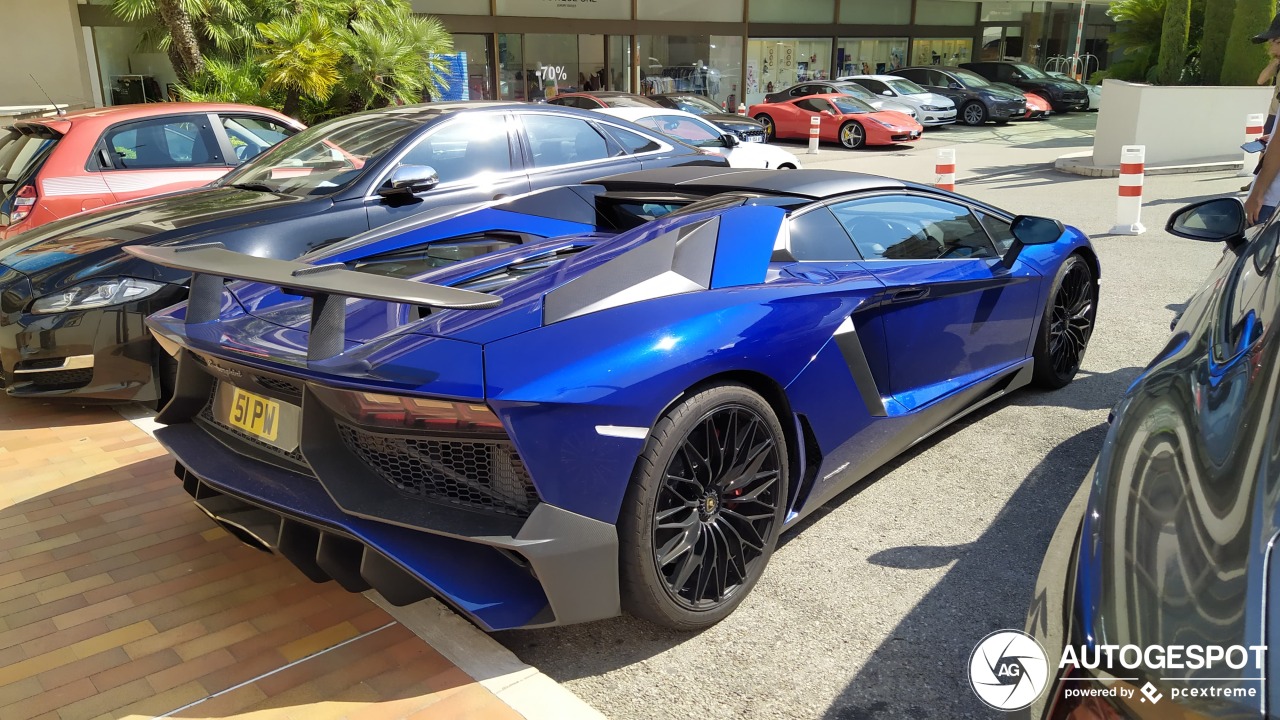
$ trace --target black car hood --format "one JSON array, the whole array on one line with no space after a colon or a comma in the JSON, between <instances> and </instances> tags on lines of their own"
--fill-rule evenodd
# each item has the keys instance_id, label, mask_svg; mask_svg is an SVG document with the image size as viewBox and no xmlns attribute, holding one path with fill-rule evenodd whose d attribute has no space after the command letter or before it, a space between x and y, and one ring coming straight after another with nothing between
<instances>
[{"instance_id":1,"label":"black car hood","mask_svg":"<svg viewBox=\"0 0 1280 720\"><path fill-rule=\"evenodd\" d=\"M75 216L54 222L0 243L0 264L26 274L36 287L45 291L60 289L94 276L125 275L169 281L168 273L139 261L121 250L124 245L161 245L197 241L215 233L222 242L222 234L245 226L264 222L269 211L271 223L306 212L315 212L315 199L226 187L199 189L152 198ZM331 200L318 199L328 206Z\"/></svg>"},{"instance_id":2,"label":"black car hood","mask_svg":"<svg viewBox=\"0 0 1280 720\"><path fill-rule=\"evenodd\" d=\"M1013 86L1006 83L993 83L989 86L978 89L978 91L986 93L1000 100L1025 100L1025 95L1023 91Z\"/></svg>"},{"instance_id":3,"label":"black car hood","mask_svg":"<svg viewBox=\"0 0 1280 720\"><path fill-rule=\"evenodd\" d=\"M726 112L701 115L702 118L718 125L734 125L749 126L758 129L763 129L763 124L745 116Z\"/></svg>"}]
</instances>

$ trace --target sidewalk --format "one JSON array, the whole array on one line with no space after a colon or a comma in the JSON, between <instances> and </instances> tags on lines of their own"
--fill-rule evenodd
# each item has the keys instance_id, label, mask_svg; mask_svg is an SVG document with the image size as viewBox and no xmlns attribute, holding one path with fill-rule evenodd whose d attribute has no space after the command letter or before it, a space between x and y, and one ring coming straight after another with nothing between
<instances>
[{"instance_id":1,"label":"sidewalk","mask_svg":"<svg viewBox=\"0 0 1280 720\"><path fill-rule=\"evenodd\" d=\"M400 621L362 595L348 594L334 583L312 584L287 562L244 546L198 512L173 476L173 462L148 435L111 408L12 400L0 394L0 716L6 720L169 717L343 718L519 718L524 717ZM477 630L452 617L476 643L493 642Z\"/></svg>"}]
</instances>

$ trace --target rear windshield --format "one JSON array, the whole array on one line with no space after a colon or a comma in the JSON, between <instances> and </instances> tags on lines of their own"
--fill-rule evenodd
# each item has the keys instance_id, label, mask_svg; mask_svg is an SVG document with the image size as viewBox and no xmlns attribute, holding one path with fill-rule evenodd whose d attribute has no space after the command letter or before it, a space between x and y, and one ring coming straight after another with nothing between
<instances>
[{"instance_id":1,"label":"rear windshield","mask_svg":"<svg viewBox=\"0 0 1280 720\"><path fill-rule=\"evenodd\" d=\"M20 183L30 180L61 137L52 131L34 132L30 130L25 134L13 128L5 128L0 136L0 198L6 198L13 193Z\"/></svg>"}]
</instances>

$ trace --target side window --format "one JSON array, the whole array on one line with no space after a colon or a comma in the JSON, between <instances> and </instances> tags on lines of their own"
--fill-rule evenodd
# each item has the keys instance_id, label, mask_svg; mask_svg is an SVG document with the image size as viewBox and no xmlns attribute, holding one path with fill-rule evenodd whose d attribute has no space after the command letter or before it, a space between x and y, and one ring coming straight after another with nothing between
<instances>
[{"instance_id":1,"label":"side window","mask_svg":"<svg viewBox=\"0 0 1280 720\"><path fill-rule=\"evenodd\" d=\"M163 169L224 164L207 120L202 117L178 117L158 118L120 125L107 131L103 137L116 169Z\"/></svg>"},{"instance_id":2,"label":"side window","mask_svg":"<svg viewBox=\"0 0 1280 720\"><path fill-rule=\"evenodd\" d=\"M928 73L928 78L927 83L936 87L947 88L950 86L953 81L951 77L939 71L931 70Z\"/></svg>"},{"instance_id":3,"label":"side window","mask_svg":"<svg viewBox=\"0 0 1280 720\"><path fill-rule=\"evenodd\" d=\"M979 211L975 211L981 224L986 230L1001 254L1007 252L1014 240L1010 227L1010 223L1003 220L998 217Z\"/></svg>"},{"instance_id":4,"label":"side window","mask_svg":"<svg viewBox=\"0 0 1280 720\"><path fill-rule=\"evenodd\" d=\"M790 90L789 95L792 97L803 97L812 94L811 87L810 85L797 85Z\"/></svg>"},{"instance_id":5,"label":"side window","mask_svg":"<svg viewBox=\"0 0 1280 720\"><path fill-rule=\"evenodd\" d=\"M874 94L879 95L889 88L881 81L869 79L859 80L859 84Z\"/></svg>"},{"instance_id":6,"label":"side window","mask_svg":"<svg viewBox=\"0 0 1280 720\"><path fill-rule=\"evenodd\" d=\"M238 164L255 157L262 152L296 133L294 129L268 117L241 115L221 115L220 120L231 146L235 153L234 163Z\"/></svg>"},{"instance_id":7,"label":"side window","mask_svg":"<svg viewBox=\"0 0 1280 720\"><path fill-rule=\"evenodd\" d=\"M928 75L927 71L916 69L896 70L894 74L908 79L919 84L927 85L933 83Z\"/></svg>"},{"instance_id":8,"label":"side window","mask_svg":"<svg viewBox=\"0 0 1280 720\"><path fill-rule=\"evenodd\" d=\"M809 112L818 113L831 109L829 103L825 100L810 98L806 98L795 103L796 106Z\"/></svg>"},{"instance_id":9,"label":"side window","mask_svg":"<svg viewBox=\"0 0 1280 720\"><path fill-rule=\"evenodd\" d=\"M604 128L613 138L622 147L630 154L645 153L659 150L661 146L656 141L631 131L613 125L603 124Z\"/></svg>"},{"instance_id":10,"label":"side window","mask_svg":"<svg viewBox=\"0 0 1280 720\"><path fill-rule=\"evenodd\" d=\"M824 206L799 215L790 221L789 233L792 255L799 261L854 261L862 259L848 234L829 209Z\"/></svg>"},{"instance_id":11,"label":"side window","mask_svg":"<svg viewBox=\"0 0 1280 720\"><path fill-rule=\"evenodd\" d=\"M535 113L521 115L533 156L533 167L541 168L610 158L610 151L604 138L587 122L574 118Z\"/></svg>"},{"instance_id":12,"label":"side window","mask_svg":"<svg viewBox=\"0 0 1280 720\"><path fill-rule=\"evenodd\" d=\"M998 258L995 247L969 208L955 203L914 196L881 196L850 201L832 206L832 211L865 259L914 260Z\"/></svg>"},{"instance_id":13,"label":"side window","mask_svg":"<svg viewBox=\"0 0 1280 720\"><path fill-rule=\"evenodd\" d=\"M464 116L437 129L416 145L399 161L400 165L428 165L437 172L441 183L457 181L488 173L498 174L510 172L512 167L505 116L498 114L476 114Z\"/></svg>"}]
</instances>

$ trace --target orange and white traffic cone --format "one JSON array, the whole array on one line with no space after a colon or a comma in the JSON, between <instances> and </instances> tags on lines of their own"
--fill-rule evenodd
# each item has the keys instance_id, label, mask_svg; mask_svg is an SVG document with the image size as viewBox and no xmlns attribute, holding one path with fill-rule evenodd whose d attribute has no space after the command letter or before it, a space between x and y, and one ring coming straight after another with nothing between
<instances>
[{"instance_id":1,"label":"orange and white traffic cone","mask_svg":"<svg viewBox=\"0 0 1280 720\"><path fill-rule=\"evenodd\" d=\"M1122 146L1118 190L1117 223L1110 234L1137 235L1145 232L1145 228L1141 222L1142 193L1144 177L1145 145Z\"/></svg>"},{"instance_id":2,"label":"orange and white traffic cone","mask_svg":"<svg viewBox=\"0 0 1280 720\"><path fill-rule=\"evenodd\" d=\"M938 150L936 169L937 178L934 184L936 188L954 192L956 179L956 157L954 149L945 148Z\"/></svg>"}]
</instances>

